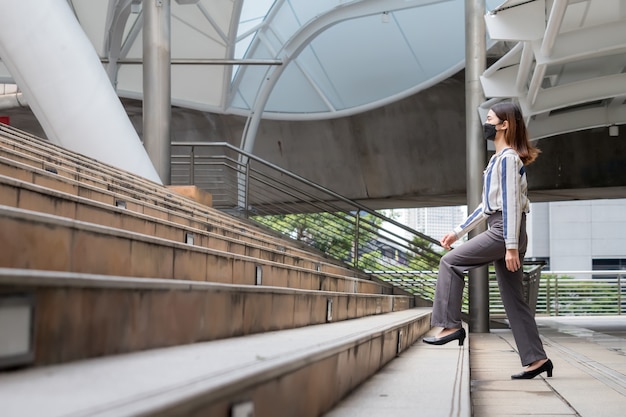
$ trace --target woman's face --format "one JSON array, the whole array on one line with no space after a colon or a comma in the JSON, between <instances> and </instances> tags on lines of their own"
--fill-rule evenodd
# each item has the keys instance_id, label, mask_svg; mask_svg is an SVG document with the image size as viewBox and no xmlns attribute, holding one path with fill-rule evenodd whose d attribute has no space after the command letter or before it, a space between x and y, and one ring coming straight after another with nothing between
<instances>
[{"instance_id":1,"label":"woman's face","mask_svg":"<svg viewBox=\"0 0 626 417\"><path fill-rule=\"evenodd\" d=\"M483 127L483 137L487 140L491 140L496 141L501 140L504 136L504 131L507 127L507 121L502 121L498 118L493 110L489 110L488 115L487 113L486 121Z\"/></svg>"},{"instance_id":2,"label":"woman's face","mask_svg":"<svg viewBox=\"0 0 626 417\"><path fill-rule=\"evenodd\" d=\"M493 111L494 110L489 110L488 115L487 113L486 123L497 125L501 123L500 119L497 117Z\"/></svg>"}]
</instances>

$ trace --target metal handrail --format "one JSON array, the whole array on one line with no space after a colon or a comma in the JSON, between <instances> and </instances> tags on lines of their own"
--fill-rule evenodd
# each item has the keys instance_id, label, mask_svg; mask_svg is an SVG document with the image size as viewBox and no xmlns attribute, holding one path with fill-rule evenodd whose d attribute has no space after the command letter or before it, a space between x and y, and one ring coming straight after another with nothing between
<instances>
[{"instance_id":1,"label":"metal handrail","mask_svg":"<svg viewBox=\"0 0 626 417\"><path fill-rule=\"evenodd\" d=\"M441 246L439 241L392 219L388 218L353 200L347 198L329 189L262 159L254 155L244 151L226 142L172 142L172 147L222 147L227 149L247 158L284 175L296 180L301 183L311 187L337 200L357 208L375 216L381 218L397 227L401 228L408 232L415 233L415 234L437 246ZM194 157L191 161L191 168L196 163L195 159L202 157L194 153ZM173 158L178 158L178 155L173 155ZM230 162L236 162L231 157ZM238 160L237 163L242 164Z\"/></svg>"},{"instance_id":2,"label":"metal handrail","mask_svg":"<svg viewBox=\"0 0 626 417\"><path fill-rule=\"evenodd\" d=\"M378 269L391 270L395 272L416 269L403 263L406 256L408 262L419 257L431 270L437 267L442 251L438 241L358 202L349 199L329 189L224 142L172 142L172 185L179 185L192 183L213 195L213 207L244 217L320 249L327 255L361 269L374 262ZM312 237L305 232L300 235L298 222L316 222L316 236ZM341 248L336 236L350 233L351 245ZM380 274L369 271L370 275L387 280L391 277L387 274ZM413 275L417 278L424 276L424 271ZM377 253L376 260L372 261L372 253Z\"/></svg>"}]
</instances>

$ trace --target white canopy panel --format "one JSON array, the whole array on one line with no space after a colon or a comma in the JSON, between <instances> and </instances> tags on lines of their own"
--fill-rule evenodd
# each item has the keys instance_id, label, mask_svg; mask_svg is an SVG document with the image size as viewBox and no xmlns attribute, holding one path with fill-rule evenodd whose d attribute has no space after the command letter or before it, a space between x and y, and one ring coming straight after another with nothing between
<instances>
[{"instance_id":1,"label":"white canopy panel","mask_svg":"<svg viewBox=\"0 0 626 417\"><path fill-rule=\"evenodd\" d=\"M315 1L276 1L264 24L258 31L246 55L247 58L281 59L284 68L240 67L234 81L235 92L230 111L245 114L259 98L259 88L269 76L276 72L281 72L270 92L265 108L266 117L281 118L327 118L360 112L405 97L441 81L464 67L464 1L389 0L384 2L371 0L346 2L329 0Z\"/></svg>"},{"instance_id":2,"label":"white canopy panel","mask_svg":"<svg viewBox=\"0 0 626 417\"><path fill-rule=\"evenodd\" d=\"M260 111L264 118L301 120L340 117L365 111L406 97L439 82L462 68L465 55L464 0L171 0L172 104L186 108L226 114L248 115ZM487 98L483 111L494 101L511 98L520 101L534 138L601 126L619 125L626 123L626 0L486 0L486 20L489 37L515 47L485 72L481 80ZM119 96L142 100L142 0L67 0L103 63ZM14 82L13 77L0 62L0 82Z\"/></svg>"},{"instance_id":3,"label":"white canopy panel","mask_svg":"<svg viewBox=\"0 0 626 417\"><path fill-rule=\"evenodd\" d=\"M260 95L266 95L262 108L264 118L287 119L331 118L357 113L403 98L437 83L464 67L464 0L186 0L171 0L172 104L186 108L221 113L248 115L258 103ZM94 2L90 0L68 0L106 67L120 97L142 99L142 27L142 0L114 0ZM245 65L231 65L234 59L242 59ZM279 62L283 65L259 65L259 62ZM267 80L272 73L276 80L267 86Z\"/></svg>"},{"instance_id":4,"label":"white canopy panel","mask_svg":"<svg viewBox=\"0 0 626 417\"><path fill-rule=\"evenodd\" d=\"M486 71L481 79L485 95L491 99L482 106L483 114L496 101L513 98L520 103L534 139L597 127L626 124L626 0L549 0L519 1L506 1L486 15L485 19L490 36L494 39L517 42L516 46Z\"/></svg>"}]
</instances>

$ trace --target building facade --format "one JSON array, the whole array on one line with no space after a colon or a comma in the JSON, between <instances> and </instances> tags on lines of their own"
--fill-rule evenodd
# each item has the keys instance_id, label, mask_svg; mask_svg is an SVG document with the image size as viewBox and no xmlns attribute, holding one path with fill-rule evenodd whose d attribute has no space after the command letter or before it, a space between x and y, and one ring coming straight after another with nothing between
<instances>
[{"instance_id":1,"label":"building facade","mask_svg":"<svg viewBox=\"0 0 626 417\"><path fill-rule=\"evenodd\" d=\"M527 219L527 229L529 240L526 256L526 260L538 260L546 262L546 270L565 271L626 270L626 199L603 199L599 200L570 201L542 203L532 203L530 213ZM392 210L392 215L397 221L438 240L467 217L467 206L454 207L435 207ZM465 236L456 246L467 240ZM589 275L576 275L581 278Z\"/></svg>"},{"instance_id":2,"label":"building facade","mask_svg":"<svg viewBox=\"0 0 626 417\"><path fill-rule=\"evenodd\" d=\"M528 218L529 247L526 255L527 259L539 259L548 261L547 269L558 271L621 270L626 270L626 199L605 199L601 200L569 201L565 202L533 203Z\"/></svg>"}]
</instances>

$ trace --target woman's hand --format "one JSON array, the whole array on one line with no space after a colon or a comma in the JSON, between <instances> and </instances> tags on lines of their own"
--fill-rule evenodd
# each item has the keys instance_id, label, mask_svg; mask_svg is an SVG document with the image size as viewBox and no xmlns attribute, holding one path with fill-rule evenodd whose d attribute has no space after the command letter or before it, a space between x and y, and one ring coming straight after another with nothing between
<instances>
[{"instance_id":1,"label":"woman's hand","mask_svg":"<svg viewBox=\"0 0 626 417\"><path fill-rule=\"evenodd\" d=\"M457 235L453 232L446 234L440 241L441 244L445 249L449 250L451 249L451 245L458 239Z\"/></svg>"},{"instance_id":2,"label":"woman's hand","mask_svg":"<svg viewBox=\"0 0 626 417\"><path fill-rule=\"evenodd\" d=\"M505 260L506 266L509 271L514 272L518 270L521 266L521 262L520 262L518 249L507 249L506 251Z\"/></svg>"}]
</instances>

